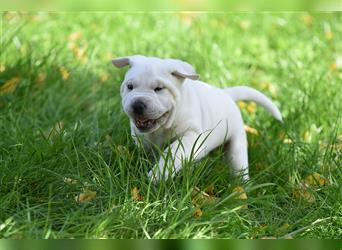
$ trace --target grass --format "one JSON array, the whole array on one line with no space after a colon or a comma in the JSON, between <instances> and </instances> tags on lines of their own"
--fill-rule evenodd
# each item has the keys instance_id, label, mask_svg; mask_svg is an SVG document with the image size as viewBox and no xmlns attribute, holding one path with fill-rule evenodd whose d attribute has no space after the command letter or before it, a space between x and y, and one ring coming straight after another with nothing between
<instances>
[{"instance_id":1,"label":"grass","mask_svg":"<svg viewBox=\"0 0 342 250\"><path fill-rule=\"evenodd\" d=\"M2 13L0 88L0 238L262 238L266 237L321 238L341 238L342 226L341 79L341 43L342 29L340 13L266 13L262 14L202 13L8 13ZM282 126L262 109L251 104L240 104L246 124L258 131L258 135L249 134L249 149L251 181L243 187L248 198L244 199L233 191L240 184L230 178L228 168L222 160L222 150L218 149L196 165L190 162L176 178L156 185L151 184L146 176L151 163L143 150L135 146L129 135L128 121L120 106L119 86L125 71L113 68L110 62L111 57L140 54L184 59L194 65L202 80L218 86L229 86L247 84L263 91L275 101L283 113L285 122ZM304 186L305 178L319 172L320 185L314 183ZM87 193L89 201L83 202L74 200L81 193ZM194 198L194 190L207 192Z\"/></svg>"}]
</instances>

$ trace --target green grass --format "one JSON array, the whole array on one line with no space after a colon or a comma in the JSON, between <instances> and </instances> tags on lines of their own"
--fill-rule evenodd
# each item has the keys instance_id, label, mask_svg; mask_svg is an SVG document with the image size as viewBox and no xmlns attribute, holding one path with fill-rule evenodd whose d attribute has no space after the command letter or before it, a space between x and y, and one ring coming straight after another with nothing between
<instances>
[{"instance_id":1,"label":"green grass","mask_svg":"<svg viewBox=\"0 0 342 250\"><path fill-rule=\"evenodd\" d=\"M342 27L340 13L325 14L289 13L242 14L222 13L218 14L134 13L25 13L2 13L0 99L0 238L9 238L260 238L267 237L342 238L342 165L341 90L342 84L341 53ZM249 134L249 149L251 180L245 187L248 199L243 201L231 192L239 184L230 177L220 149L196 164L189 163L175 179L155 185L148 182L147 173L152 164L143 150L136 147L130 137L128 121L120 106L119 86L125 71L113 68L110 61L111 57L140 54L184 59L194 65L202 80L218 86L229 86L247 84L263 91L275 101L283 113L285 122L281 125L259 107L252 113L242 110L246 124L258 130L259 136ZM214 188L213 201L198 204L203 216L196 217L191 192L196 187L204 191L210 186ZM305 178L315 172L322 174L329 184L321 186L310 185L301 197L296 196L296 191ZM88 202L76 202L75 197L86 190L96 191L96 197ZM132 200L131 189L138 187L143 201ZM19 84L11 91L5 91L3 86L10 80ZM65 177L78 182L65 184ZM275 90L265 86L270 83Z\"/></svg>"}]
</instances>

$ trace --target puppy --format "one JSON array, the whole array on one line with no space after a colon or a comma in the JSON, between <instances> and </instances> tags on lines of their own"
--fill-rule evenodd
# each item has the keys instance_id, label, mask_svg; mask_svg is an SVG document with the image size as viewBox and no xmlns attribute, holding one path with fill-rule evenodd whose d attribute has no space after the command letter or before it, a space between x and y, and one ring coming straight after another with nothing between
<instances>
[{"instance_id":1,"label":"puppy","mask_svg":"<svg viewBox=\"0 0 342 250\"><path fill-rule=\"evenodd\" d=\"M118 68L130 65L121 86L122 107L130 120L131 134L137 144L141 140L146 149L151 149L155 145L164 149L166 143L171 142L164 152L159 161L152 169L149 174L152 181L157 182L162 178L166 178L175 174L181 169L183 161L191 158L197 161L219 146L224 144L226 157L230 162L233 175L241 175L244 181L248 181L249 177L248 170L248 159L246 134L240 111L235 102L241 100L253 101L261 105L274 116L277 120L282 121L282 117L280 112L270 99L258 91L249 87L243 86L220 89L200 81L198 75L190 64L180 60L172 59L162 59L154 57L147 57L140 55L136 55L128 57L116 58L111 61ZM171 157L166 161L167 152L171 152Z\"/></svg>"}]
</instances>

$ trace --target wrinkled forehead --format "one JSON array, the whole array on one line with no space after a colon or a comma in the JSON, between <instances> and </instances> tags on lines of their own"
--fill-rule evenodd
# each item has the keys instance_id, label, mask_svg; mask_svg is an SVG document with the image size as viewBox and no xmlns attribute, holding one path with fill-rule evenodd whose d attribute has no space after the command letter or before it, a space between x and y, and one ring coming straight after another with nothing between
<instances>
[{"instance_id":1,"label":"wrinkled forehead","mask_svg":"<svg viewBox=\"0 0 342 250\"><path fill-rule=\"evenodd\" d=\"M147 83L155 81L158 79L167 77L169 73L167 67L163 61L161 60L154 60L150 59L152 60L145 60L135 64L128 70L125 76L125 81L130 80L131 80L137 83L142 82Z\"/></svg>"}]
</instances>

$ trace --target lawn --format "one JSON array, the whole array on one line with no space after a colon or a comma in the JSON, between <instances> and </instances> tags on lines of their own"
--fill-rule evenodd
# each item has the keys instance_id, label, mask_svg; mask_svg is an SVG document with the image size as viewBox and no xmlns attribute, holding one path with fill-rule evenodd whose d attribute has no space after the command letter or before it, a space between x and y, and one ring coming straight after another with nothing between
<instances>
[{"instance_id":1,"label":"lawn","mask_svg":"<svg viewBox=\"0 0 342 250\"><path fill-rule=\"evenodd\" d=\"M113 13L107 12L89 13L19 13L7 12L1 14L0 123L0 238L320 238L342 238L342 233L342 52L342 36L341 13ZM142 149L135 146L130 136L128 120L121 108L119 88L126 69L115 69L111 64L111 57L139 54L182 59L194 65L202 80L217 86L249 85L264 92L274 100L284 116L284 124L280 124L259 106L244 102L239 102L248 131L251 181L243 185L229 176L228 166L224 163L220 148L198 163L190 162L173 180L163 181L157 185L150 183L147 174L153 164Z\"/></svg>"}]
</instances>

